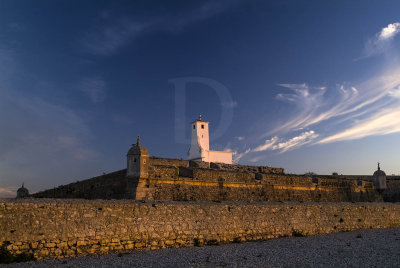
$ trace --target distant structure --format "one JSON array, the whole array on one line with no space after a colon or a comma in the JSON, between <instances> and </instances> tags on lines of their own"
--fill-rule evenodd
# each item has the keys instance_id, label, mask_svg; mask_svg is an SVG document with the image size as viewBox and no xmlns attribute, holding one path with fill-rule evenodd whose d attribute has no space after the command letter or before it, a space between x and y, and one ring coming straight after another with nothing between
<instances>
[{"instance_id":1,"label":"distant structure","mask_svg":"<svg viewBox=\"0 0 400 268\"><path fill-rule=\"evenodd\" d=\"M127 155L127 177L143 178L147 178L149 174L148 173L148 166L149 158L149 154L148 150L144 147L140 145L140 136L138 136L136 144L132 144L132 146L128 152Z\"/></svg>"},{"instance_id":2,"label":"distant structure","mask_svg":"<svg viewBox=\"0 0 400 268\"><path fill-rule=\"evenodd\" d=\"M228 164L232 164L232 152L224 151L213 151L209 149L209 122L202 120L201 113L198 120L191 123L192 128L191 143L188 153L188 159L191 160L207 162L221 163Z\"/></svg>"},{"instance_id":3,"label":"distant structure","mask_svg":"<svg viewBox=\"0 0 400 268\"><path fill-rule=\"evenodd\" d=\"M380 164L378 161L378 169L374 172L373 176L373 180L375 188L376 189L379 191L384 191L387 187L386 179L387 181L386 175L384 171L380 169Z\"/></svg>"},{"instance_id":4,"label":"distant structure","mask_svg":"<svg viewBox=\"0 0 400 268\"><path fill-rule=\"evenodd\" d=\"M17 194L16 198L25 198L29 196L29 192L28 189L24 187L24 183L22 183L22 187L17 190Z\"/></svg>"},{"instance_id":5,"label":"distant structure","mask_svg":"<svg viewBox=\"0 0 400 268\"><path fill-rule=\"evenodd\" d=\"M312 173L302 175L286 174L282 168L263 166L251 166L232 164L232 152L209 151L208 123L200 118L192 123L192 141L189 153L189 160L149 157L149 151L141 144L139 136L127 153L127 167L124 169L33 194L29 197L50 198L120 199L151 200L195 201L279 201L302 202L380 202L384 201L395 202L400 202L400 177L386 176L378 164L378 169L372 176L350 175L319 175ZM22 185L17 194L18 198L28 197L29 191Z\"/></svg>"}]
</instances>

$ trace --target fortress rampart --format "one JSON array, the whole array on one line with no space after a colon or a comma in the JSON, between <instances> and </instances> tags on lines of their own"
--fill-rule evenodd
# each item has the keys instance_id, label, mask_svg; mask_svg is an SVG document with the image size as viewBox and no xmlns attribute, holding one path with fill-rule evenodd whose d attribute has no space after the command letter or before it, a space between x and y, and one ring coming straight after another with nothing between
<instances>
[{"instance_id":1,"label":"fortress rampart","mask_svg":"<svg viewBox=\"0 0 400 268\"><path fill-rule=\"evenodd\" d=\"M37 259L63 257L70 257L91 254L100 254L138 249L153 249L175 247L210 245L224 243L265 239L296 235L310 235L373 228L400 228L400 204L388 203L314 203L256 202L252 203L228 202L176 202L117 200L29 199L0 199L0 244L5 247L14 254L25 252L33 253Z\"/></svg>"},{"instance_id":2,"label":"fortress rampart","mask_svg":"<svg viewBox=\"0 0 400 268\"><path fill-rule=\"evenodd\" d=\"M33 197L56 198L116 199L157 200L192 201L290 201L313 202L364 202L383 201L383 195L375 190L373 182L366 176L313 176L285 174L283 169L263 166L249 166L214 163L152 157L148 159L145 177L127 177L126 169L78 182L37 193L32 195ZM388 198L393 197L393 201L397 200L395 194L400 193L400 180L389 180L388 187L394 191L387 191Z\"/></svg>"}]
</instances>

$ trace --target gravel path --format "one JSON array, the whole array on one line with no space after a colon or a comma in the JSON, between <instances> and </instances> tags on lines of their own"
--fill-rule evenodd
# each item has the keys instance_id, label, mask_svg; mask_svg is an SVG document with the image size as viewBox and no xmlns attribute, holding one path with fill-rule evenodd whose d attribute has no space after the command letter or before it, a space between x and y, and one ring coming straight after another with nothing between
<instances>
[{"instance_id":1,"label":"gravel path","mask_svg":"<svg viewBox=\"0 0 400 268\"><path fill-rule=\"evenodd\" d=\"M103 267L400 267L400 229L379 229L377 230L364 230L342 233L304 237L283 238L259 242L240 243L218 246L209 246L188 248L134 251L128 254L112 254L100 256L92 256L66 259L43 261L6 265L0 265L0 267L92 267L98 268Z\"/></svg>"}]
</instances>

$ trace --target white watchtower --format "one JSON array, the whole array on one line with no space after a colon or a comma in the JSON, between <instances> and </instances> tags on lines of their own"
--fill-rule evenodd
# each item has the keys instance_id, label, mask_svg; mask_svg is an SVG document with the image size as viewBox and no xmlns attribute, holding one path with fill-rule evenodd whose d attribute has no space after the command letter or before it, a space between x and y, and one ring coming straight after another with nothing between
<instances>
[{"instance_id":1,"label":"white watchtower","mask_svg":"<svg viewBox=\"0 0 400 268\"><path fill-rule=\"evenodd\" d=\"M194 160L208 162L217 162L221 163L232 164L232 152L216 151L211 151L209 148L209 122L203 120L200 113L199 119L192 122L191 125L192 134L191 135L191 144L188 153L188 160Z\"/></svg>"}]
</instances>

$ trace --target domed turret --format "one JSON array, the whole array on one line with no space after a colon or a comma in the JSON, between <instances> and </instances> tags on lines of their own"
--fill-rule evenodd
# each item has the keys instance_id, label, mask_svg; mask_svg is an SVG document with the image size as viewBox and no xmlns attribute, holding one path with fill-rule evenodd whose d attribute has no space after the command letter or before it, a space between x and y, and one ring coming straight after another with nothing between
<instances>
[{"instance_id":1,"label":"domed turret","mask_svg":"<svg viewBox=\"0 0 400 268\"><path fill-rule=\"evenodd\" d=\"M386 175L384 171L380 169L380 163L378 163L378 170L375 171L373 175L373 180L375 188L379 191L382 191L386 189Z\"/></svg>"},{"instance_id":2,"label":"domed turret","mask_svg":"<svg viewBox=\"0 0 400 268\"><path fill-rule=\"evenodd\" d=\"M127 177L147 178L148 176L148 169L149 155L148 150L144 147L140 145L140 136L138 136L137 143L132 145L127 154Z\"/></svg>"},{"instance_id":3,"label":"domed turret","mask_svg":"<svg viewBox=\"0 0 400 268\"><path fill-rule=\"evenodd\" d=\"M29 192L27 188L24 187L24 183L22 183L22 187L17 190L17 198L25 198L29 196Z\"/></svg>"},{"instance_id":4,"label":"domed turret","mask_svg":"<svg viewBox=\"0 0 400 268\"><path fill-rule=\"evenodd\" d=\"M147 155L149 154L147 149L144 147L140 145L140 136L138 136L136 144L132 144L132 146L129 150L127 154L128 155L148 154Z\"/></svg>"}]
</instances>

